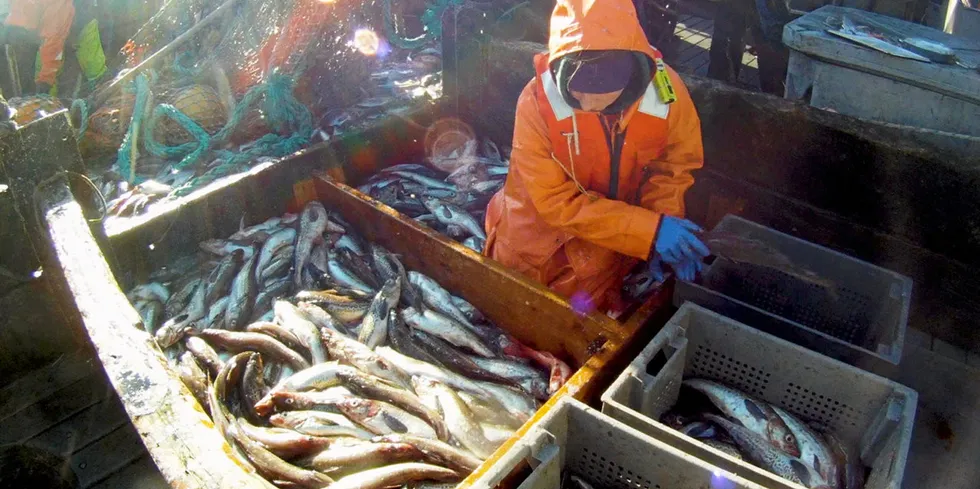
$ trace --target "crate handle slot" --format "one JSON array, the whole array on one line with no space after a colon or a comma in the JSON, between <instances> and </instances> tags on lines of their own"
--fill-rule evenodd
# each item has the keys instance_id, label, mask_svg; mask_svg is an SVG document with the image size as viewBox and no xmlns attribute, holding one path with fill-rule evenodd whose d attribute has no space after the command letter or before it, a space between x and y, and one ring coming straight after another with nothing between
<instances>
[{"instance_id":1,"label":"crate handle slot","mask_svg":"<svg viewBox=\"0 0 980 489\"><path fill-rule=\"evenodd\" d=\"M558 487L560 483L561 463L561 449L554 435L540 428L532 428L523 439L517 441L513 448L509 450L495 462L492 474L488 474L487 484L479 487L497 487L507 478L511 476L514 471L521 463L526 461L531 468L531 472L517 488L538 487L538 481L548 481L547 487Z\"/></svg>"},{"instance_id":2,"label":"crate handle slot","mask_svg":"<svg viewBox=\"0 0 980 489\"><path fill-rule=\"evenodd\" d=\"M659 418L678 398L683 375L688 344L688 339L683 336L676 336L661 348L653 351L648 360L644 362L647 366L641 371L634 371L630 379L634 384L631 392L638 397L631 399L631 404L639 407L642 413ZM659 357L666 358L653 375L648 371L650 363Z\"/></svg>"},{"instance_id":3,"label":"crate handle slot","mask_svg":"<svg viewBox=\"0 0 980 489\"><path fill-rule=\"evenodd\" d=\"M893 393L878 412L870 427L862 438L861 447L861 459L865 464L870 466L887 447L892 434L899 428L904 410L904 399Z\"/></svg>"}]
</instances>

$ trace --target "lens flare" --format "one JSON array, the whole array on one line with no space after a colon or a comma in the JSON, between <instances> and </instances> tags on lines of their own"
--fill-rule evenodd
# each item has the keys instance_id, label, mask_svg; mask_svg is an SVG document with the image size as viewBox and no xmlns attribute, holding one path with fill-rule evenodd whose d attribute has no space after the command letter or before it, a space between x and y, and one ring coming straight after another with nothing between
<instances>
[{"instance_id":1,"label":"lens flare","mask_svg":"<svg viewBox=\"0 0 980 489\"><path fill-rule=\"evenodd\" d=\"M379 53L381 46L381 41L378 35L373 30L363 28L357 30L354 35L353 45L359 52L367 56L374 56Z\"/></svg>"},{"instance_id":2,"label":"lens flare","mask_svg":"<svg viewBox=\"0 0 980 489\"><path fill-rule=\"evenodd\" d=\"M570 299L570 304L575 312L581 315L586 315L595 311L595 305L592 300L591 296L588 293L580 291L573 294Z\"/></svg>"}]
</instances>

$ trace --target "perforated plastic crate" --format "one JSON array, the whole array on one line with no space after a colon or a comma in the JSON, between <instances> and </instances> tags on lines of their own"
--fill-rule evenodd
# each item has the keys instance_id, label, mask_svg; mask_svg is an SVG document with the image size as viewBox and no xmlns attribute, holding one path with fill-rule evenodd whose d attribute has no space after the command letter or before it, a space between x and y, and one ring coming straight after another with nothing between
<instances>
[{"instance_id":1,"label":"perforated plastic crate","mask_svg":"<svg viewBox=\"0 0 980 489\"><path fill-rule=\"evenodd\" d=\"M683 379L706 378L724 383L786 410L805 421L813 421L830 429L845 445L858 447L862 464L871 469L865 489L900 489L909 447L918 397L915 391L887 379L840 362L767 334L689 302L683 306L601 397L604 413L703 460L766 487L785 489L802 487L762 469L724 454L659 422L659 418L677 403Z\"/></svg>"},{"instance_id":2,"label":"perforated plastic crate","mask_svg":"<svg viewBox=\"0 0 980 489\"><path fill-rule=\"evenodd\" d=\"M910 278L729 214L713 230L759 241L789 259L794 266L815 273L815 278L787 273L781 270L747 263L737 263L720 256L702 272L700 282L677 282L674 295L675 306L690 301L797 344L870 371L886 374L900 362L908 318L912 282Z\"/></svg>"},{"instance_id":3,"label":"perforated plastic crate","mask_svg":"<svg viewBox=\"0 0 980 489\"><path fill-rule=\"evenodd\" d=\"M650 437L571 398L565 398L558 403L509 450L499 458L492 468L474 483L474 488L495 488L526 460L532 471L519 485L517 489L559 489L563 470L570 470L585 478L596 487L630 489L764 489L759 486L744 480Z\"/></svg>"}]
</instances>

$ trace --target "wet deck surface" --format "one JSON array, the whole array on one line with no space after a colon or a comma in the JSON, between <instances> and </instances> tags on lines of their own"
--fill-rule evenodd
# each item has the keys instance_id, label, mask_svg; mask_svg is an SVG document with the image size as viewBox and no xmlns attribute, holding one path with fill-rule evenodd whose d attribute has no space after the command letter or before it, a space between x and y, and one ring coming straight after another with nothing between
<instances>
[{"instance_id":1,"label":"wet deck surface","mask_svg":"<svg viewBox=\"0 0 980 489\"><path fill-rule=\"evenodd\" d=\"M714 23L711 19L688 14L679 15L675 33L678 39L676 54L672 59L666 61L679 72L707 76L709 60L708 54L712 39ZM747 89L758 90L758 68L756 56L746 50L743 56L739 79L739 87Z\"/></svg>"},{"instance_id":2,"label":"wet deck surface","mask_svg":"<svg viewBox=\"0 0 980 489\"><path fill-rule=\"evenodd\" d=\"M34 371L0 389L0 446L19 444L40 448L65 457L70 468L78 478L80 489L138 488L161 489L168 487L157 471L97 360L88 353L75 352L66 354L53 364Z\"/></svg>"}]
</instances>

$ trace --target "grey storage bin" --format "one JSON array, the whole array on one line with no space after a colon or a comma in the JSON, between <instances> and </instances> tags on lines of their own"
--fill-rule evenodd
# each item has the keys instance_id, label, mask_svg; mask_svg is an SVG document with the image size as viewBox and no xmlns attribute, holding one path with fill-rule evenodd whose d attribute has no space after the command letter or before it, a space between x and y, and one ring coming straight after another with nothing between
<instances>
[{"instance_id":1,"label":"grey storage bin","mask_svg":"<svg viewBox=\"0 0 980 489\"><path fill-rule=\"evenodd\" d=\"M531 466L531 473L519 484L518 489L559 489L563 470L568 469L586 477L596 487L630 489L695 489L714 488L737 489L764 489L759 486L744 480L650 437L568 396L557 403L508 450L497 459L491 468L473 483L473 488L495 488L525 461Z\"/></svg>"},{"instance_id":2,"label":"grey storage bin","mask_svg":"<svg viewBox=\"0 0 980 489\"><path fill-rule=\"evenodd\" d=\"M859 447L862 463L871 470L865 489L900 489L911 438L918 396L915 391L882 377L853 367L767 334L689 302L683 306L602 396L603 412L685 452L748 480L773 489L801 489L798 485L762 469L724 454L659 422L659 418L677 402L683 379L696 377L719 381L786 410L802 419L826 426L847 445Z\"/></svg>"},{"instance_id":3,"label":"grey storage bin","mask_svg":"<svg viewBox=\"0 0 980 489\"><path fill-rule=\"evenodd\" d=\"M775 269L744 263L739 263L720 257L704 270L698 282L677 282L672 302L677 306L690 301L797 344L867 370L887 375L900 362L908 318L913 280L902 275L760 225L733 215L726 215L712 232L722 232L759 241L788 258L794 266L816 273L818 280L803 278Z\"/></svg>"}]
</instances>

